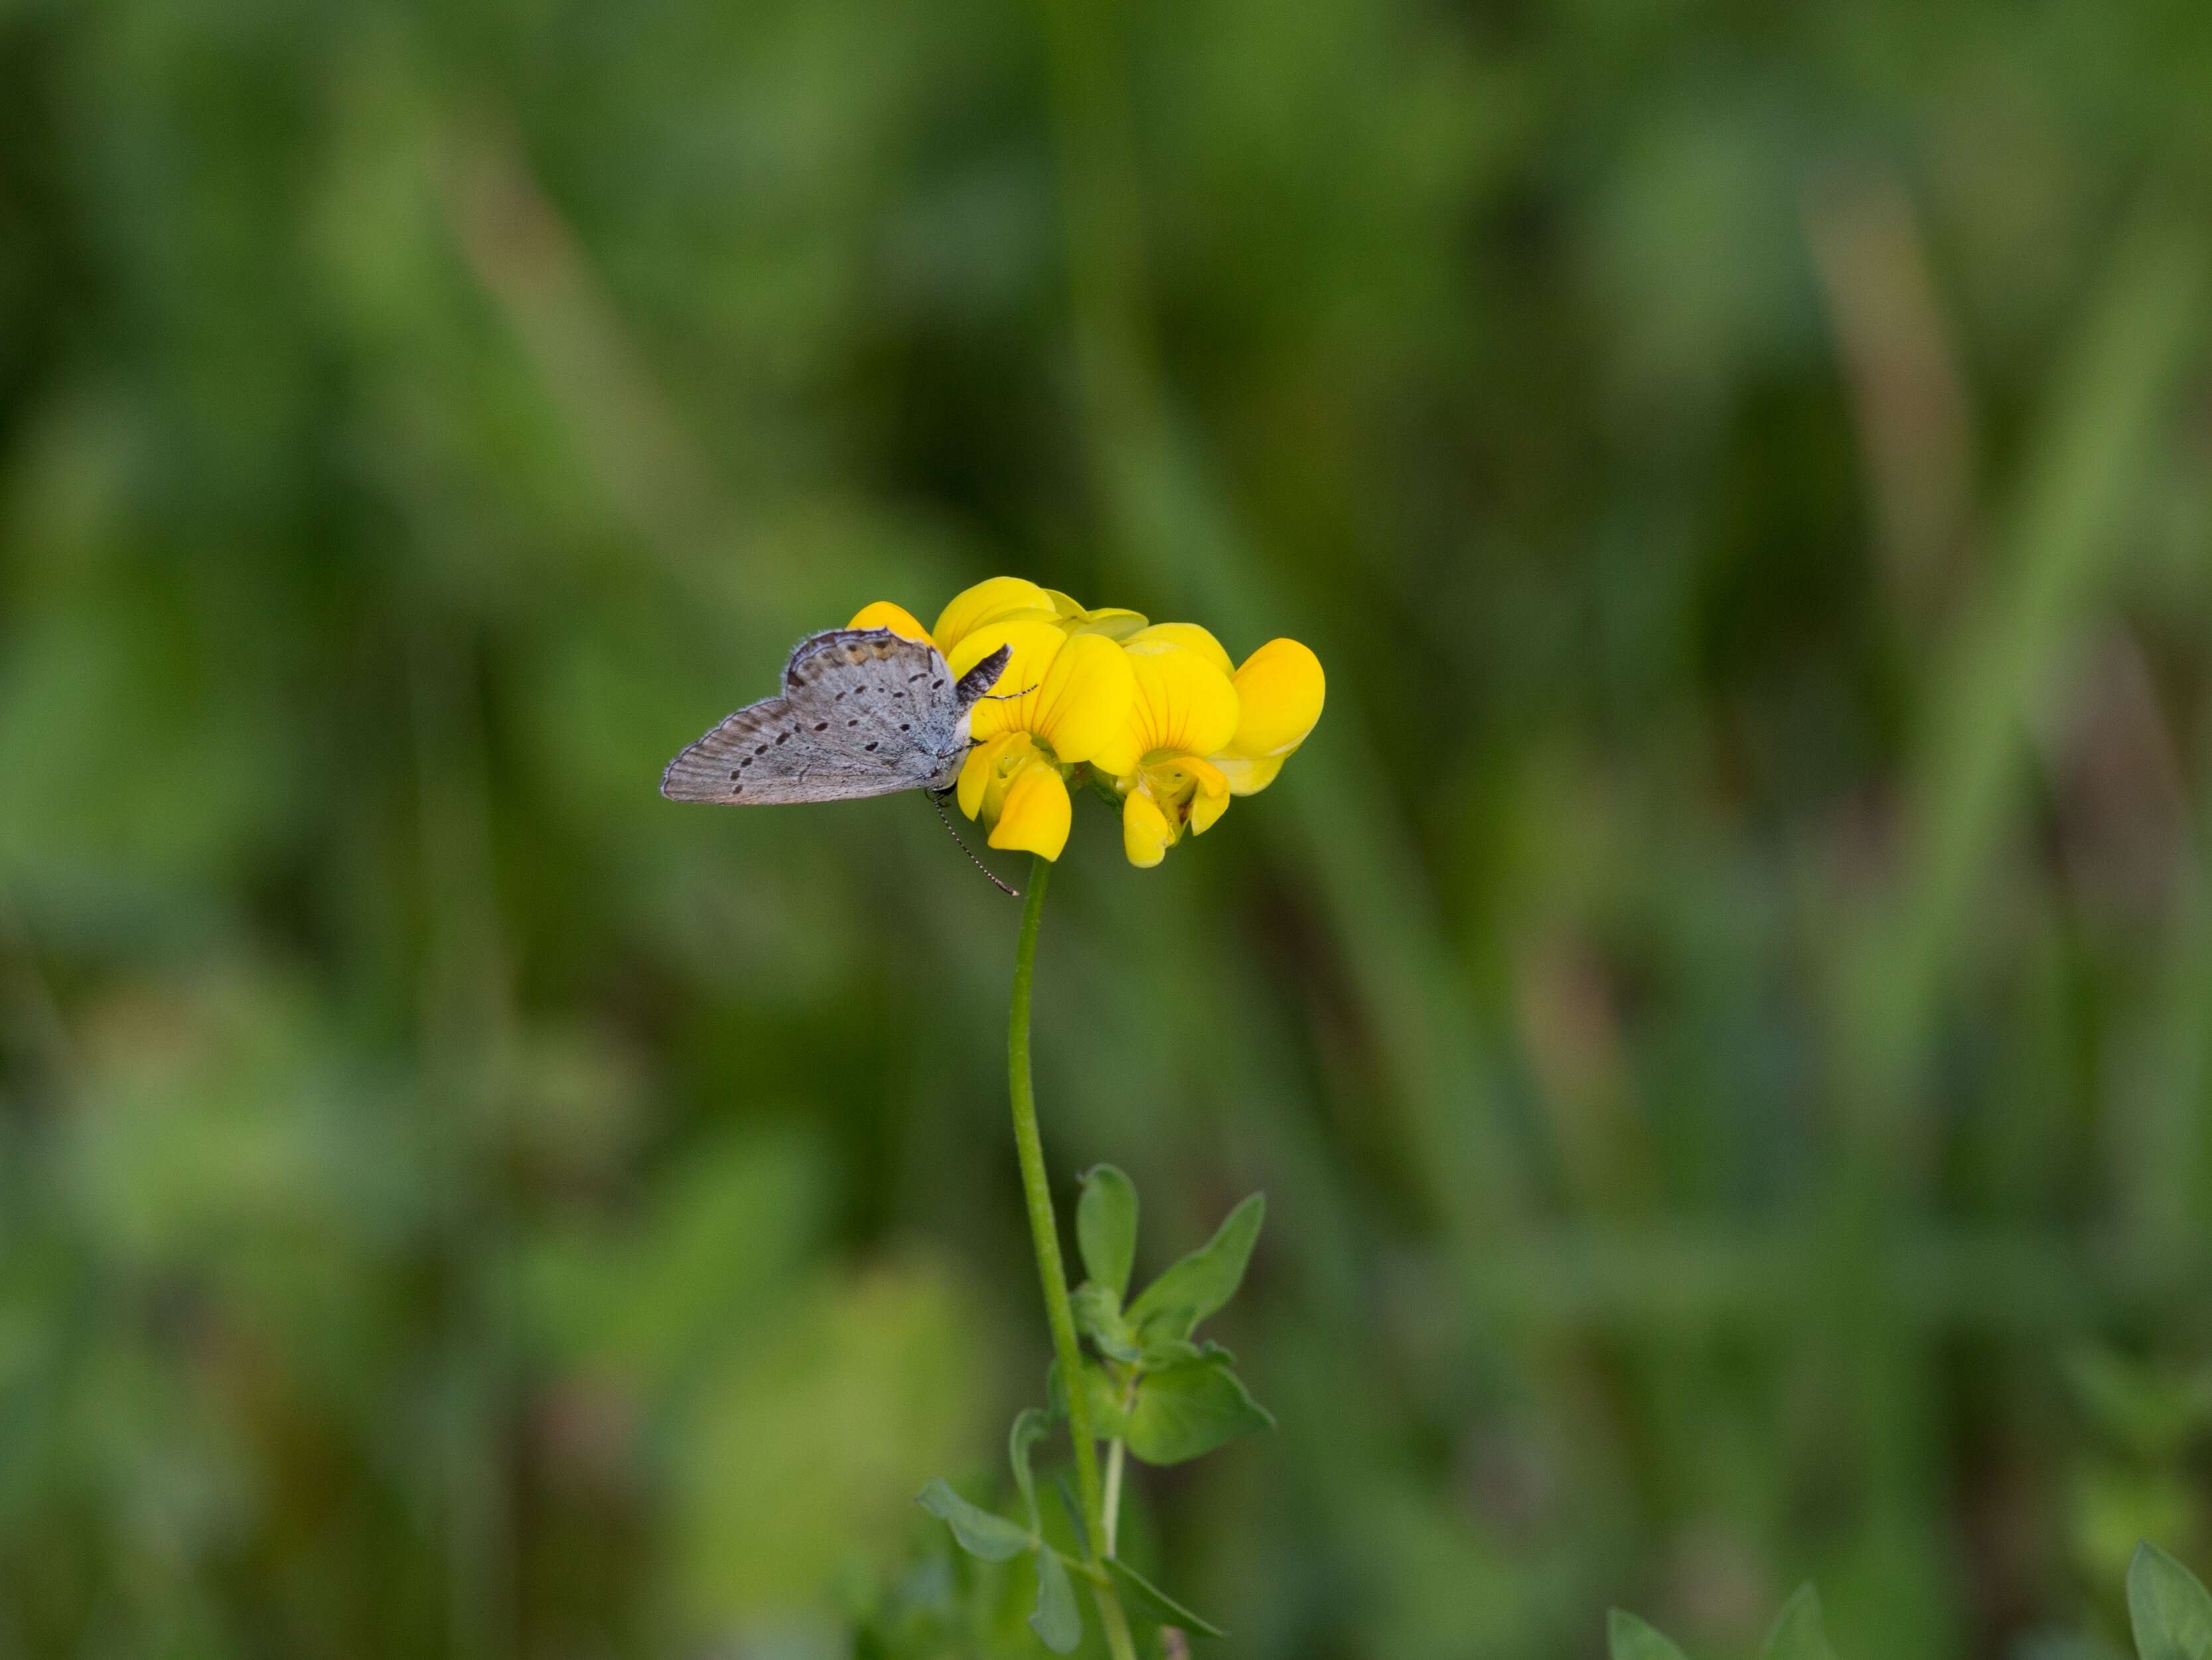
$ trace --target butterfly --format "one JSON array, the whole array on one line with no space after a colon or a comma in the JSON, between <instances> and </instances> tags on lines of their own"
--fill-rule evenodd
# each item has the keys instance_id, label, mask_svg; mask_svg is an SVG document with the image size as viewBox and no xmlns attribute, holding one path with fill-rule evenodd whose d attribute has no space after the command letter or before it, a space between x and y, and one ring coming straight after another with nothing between
<instances>
[{"instance_id":1,"label":"butterfly","mask_svg":"<svg viewBox=\"0 0 2212 1660\"><path fill-rule=\"evenodd\" d=\"M919 788L939 793L951 787L970 748L970 715L1007 666L1011 649L1003 647L956 678L936 646L882 629L844 629L816 634L796 646L784 668L782 693L737 710L674 757L664 772L659 790L668 800L744 805L817 802L875 796Z\"/></svg>"}]
</instances>

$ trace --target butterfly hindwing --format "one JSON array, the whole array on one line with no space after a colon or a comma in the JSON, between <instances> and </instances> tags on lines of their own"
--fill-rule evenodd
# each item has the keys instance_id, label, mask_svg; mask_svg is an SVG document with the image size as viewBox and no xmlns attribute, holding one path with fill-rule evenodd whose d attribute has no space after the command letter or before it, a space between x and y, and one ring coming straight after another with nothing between
<instances>
[{"instance_id":1,"label":"butterfly hindwing","mask_svg":"<svg viewBox=\"0 0 2212 1660\"><path fill-rule=\"evenodd\" d=\"M936 648L883 629L839 629L809 637L793 651L785 668L783 694L737 711L675 758L664 775L661 793L673 800L766 805L851 799L951 784L969 748L968 703Z\"/></svg>"}]
</instances>

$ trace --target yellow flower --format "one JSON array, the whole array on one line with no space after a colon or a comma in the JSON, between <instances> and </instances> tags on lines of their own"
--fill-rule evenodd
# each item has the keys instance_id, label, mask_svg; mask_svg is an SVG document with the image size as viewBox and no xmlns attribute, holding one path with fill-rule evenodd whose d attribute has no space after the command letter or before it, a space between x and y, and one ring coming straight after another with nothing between
<instances>
[{"instance_id":1,"label":"yellow flower","mask_svg":"<svg viewBox=\"0 0 2212 1660\"><path fill-rule=\"evenodd\" d=\"M977 745L962 770L957 788L962 812L989 826L988 845L1001 848L1030 850L1055 860L1066 844L1073 813L1065 780L1074 767L1088 760L1124 726L1133 692L1133 673L1123 649L1102 634L1069 634L1055 622L1021 617L988 622L963 635L948 660L955 674L962 674L1004 645L1012 648L1008 664L996 685L1006 691L975 707L970 735Z\"/></svg>"},{"instance_id":2,"label":"yellow flower","mask_svg":"<svg viewBox=\"0 0 2212 1660\"><path fill-rule=\"evenodd\" d=\"M1257 650L1237 668L1213 635L1196 624L1171 623L1148 626L1126 639L1137 685L1129 721L1120 735L1092 758L1094 769L1110 777L1123 805L1124 850L1133 865L1150 868L1184 833L1202 834L1225 812L1231 796L1253 794L1267 787L1317 722L1325 695L1324 676L1312 652L1297 642L1280 638Z\"/></svg>"},{"instance_id":3,"label":"yellow flower","mask_svg":"<svg viewBox=\"0 0 2212 1660\"><path fill-rule=\"evenodd\" d=\"M1208 757L1231 742L1239 723L1239 701L1218 644L1192 625L1164 624L1142 630L1124 645L1135 684L1129 715L1119 734L1093 757L1093 767L1111 779L1122 800L1125 853L1133 866L1152 867L1184 832L1200 835L1217 821L1228 805L1230 784L1221 768Z\"/></svg>"},{"instance_id":4,"label":"yellow flower","mask_svg":"<svg viewBox=\"0 0 2212 1660\"><path fill-rule=\"evenodd\" d=\"M1154 866L1184 833L1201 834L1220 818L1231 797L1262 791L1315 727L1325 700L1325 678L1315 654L1296 641L1275 639L1236 666L1214 636L1196 623L1149 624L1139 613L1119 608L1086 609L1067 594L1014 577L994 577L957 594L927 629L914 614L887 600L864 606L848 626L883 628L935 644L958 675L1005 644L1011 648L1007 668L971 717L972 749L957 784L962 811L988 826L990 846L1058 857L1068 836L1073 812L1066 781L1085 763L1111 784L1122 802L1125 852L1138 866Z\"/></svg>"}]
</instances>

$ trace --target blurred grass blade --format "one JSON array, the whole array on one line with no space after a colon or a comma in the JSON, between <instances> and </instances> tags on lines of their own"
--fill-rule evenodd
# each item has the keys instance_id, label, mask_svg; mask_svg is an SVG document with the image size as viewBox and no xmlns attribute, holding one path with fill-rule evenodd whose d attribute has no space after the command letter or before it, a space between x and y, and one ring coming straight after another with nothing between
<instances>
[{"instance_id":1,"label":"blurred grass blade","mask_svg":"<svg viewBox=\"0 0 2212 1660\"><path fill-rule=\"evenodd\" d=\"M1853 967L1853 1053L1868 1069L1878 1126L1899 1128L1895 1090L1932 1017L1938 980L1963 934L1970 903L1989 870L1989 856L2009 817L2025 757L2024 719L2069 646L2084 609L2112 580L2129 547L2125 520L2201 329L2208 271L2205 240L2193 222L2153 216L2119 245L2102 297L2051 387L1987 585L1970 610L1956 647L1929 690L1931 715L1909 784L1910 838L1896 899L1860 946Z\"/></svg>"}]
</instances>

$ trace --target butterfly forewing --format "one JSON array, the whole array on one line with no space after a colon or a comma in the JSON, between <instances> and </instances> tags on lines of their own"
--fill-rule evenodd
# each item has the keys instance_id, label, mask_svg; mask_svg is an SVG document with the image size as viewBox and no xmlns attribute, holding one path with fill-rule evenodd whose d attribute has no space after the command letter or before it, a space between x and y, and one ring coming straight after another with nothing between
<instances>
[{"instance_id":1,"label":"butterfly forewing","mask_svg":"<svg viewBox=\"0 0 2212 1660\"><path fill-rule=\"evenodd\" d=\"M783 695L739 709L675 758L663 775L662 793L672 800L758 804L825 801L949 785L969 747L968 702L936 648L881 629L841 629L802 641L785 666Z\"/></svg>"}]
</instances>

